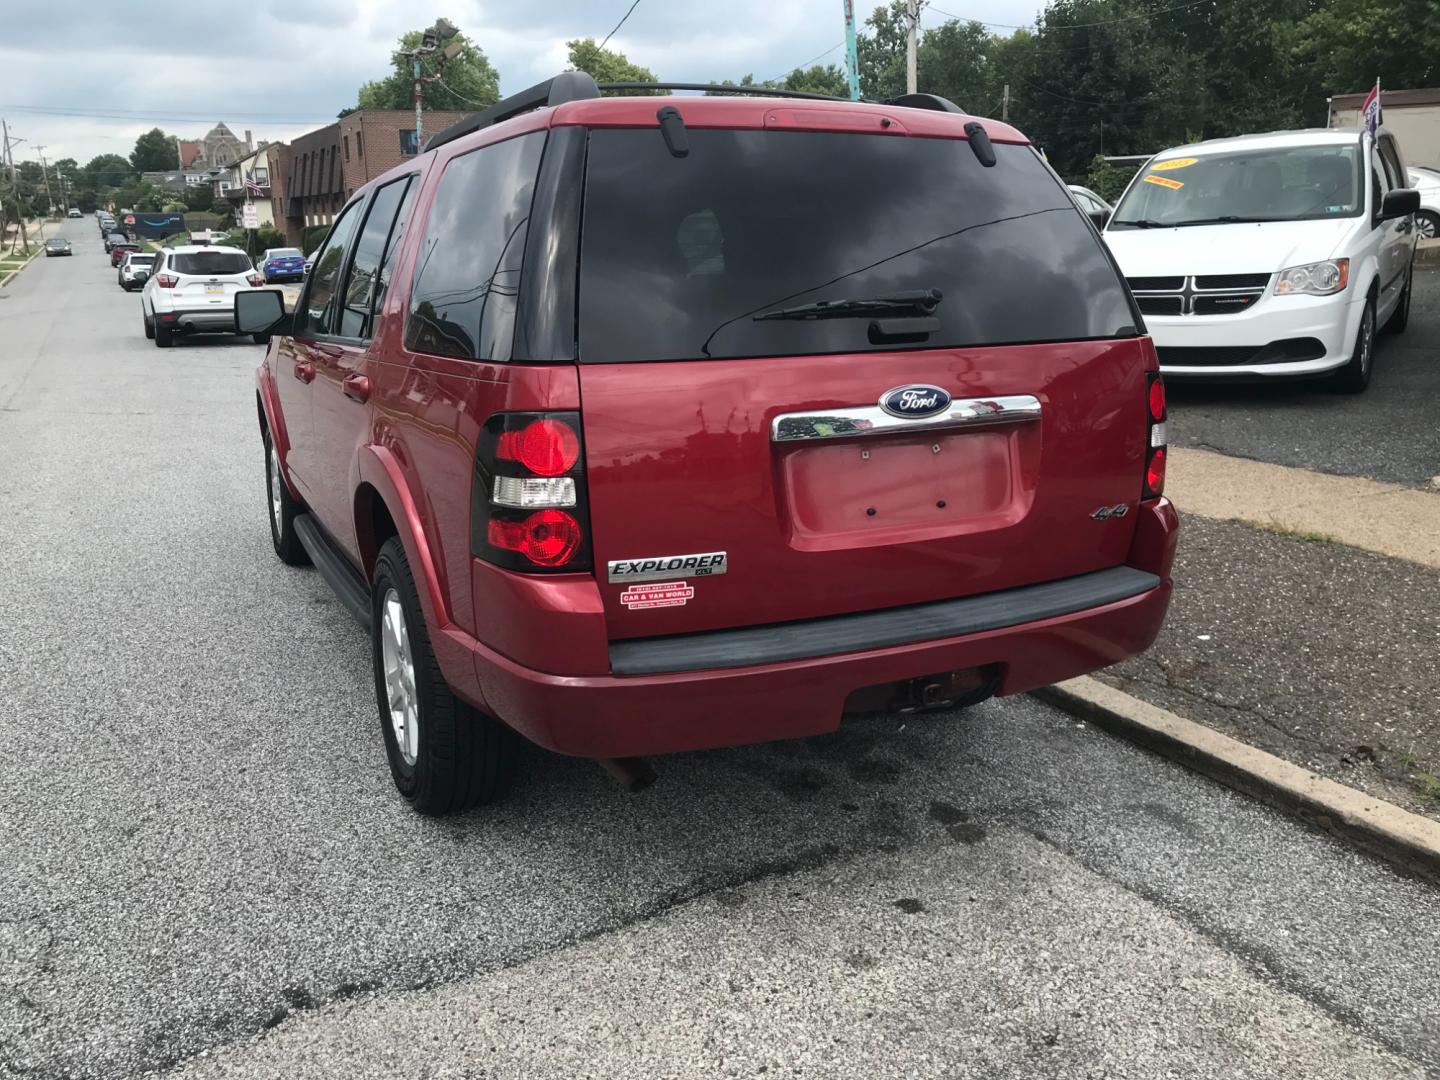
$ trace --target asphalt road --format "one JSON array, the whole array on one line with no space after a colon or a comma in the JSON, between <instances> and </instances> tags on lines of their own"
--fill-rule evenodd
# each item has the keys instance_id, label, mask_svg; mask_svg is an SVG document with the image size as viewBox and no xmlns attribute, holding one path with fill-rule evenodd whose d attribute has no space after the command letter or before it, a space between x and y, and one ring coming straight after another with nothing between
<instances>
[{"instance_id":1,"label":"asphalt road","mask_svg":"<svg viewBox=\"0 0 1440 1080\"><path fill-rule=\"evenodd\" d=\"M549 1076L1440 1077L1440 893L1246 800L1027 699L993 702L965 714L867 719L829 738L668 758L656 788L626 796L589 763L532 752L515 796L494 810L437 822L410 814L394 795L377 734L365 640L314 572L284 568L270 552L251 382L260 350L235 338L157 350L142 337L137 297L118 291L90 221L71 224L77 256L35 263L0 294L0 538L6 586L0 589L0 867L0 1076L124 1078L147 1073L193 1076L545 1077Z\"/></svg>"},{"instance_id":2,"label":"asphalt road","mask_svg":"<svg viewBox=\"0 0 1440 1080\"><path fill-rule=\"evenodd\" d=\"M1212 449L1227 454L1342 475L1359 475L1394 483L1434 488L1431 479L1440 475L1440 426L1436 412L1440 397L1440 269L1416 270L1410 322L1404 334L1380 336L1371 384L1362 395L1338 394L1312 382L1221 385L1173 380L1167 386L1171 408L1170 438L1175 445Z\"/></svg>"}]
</instances>

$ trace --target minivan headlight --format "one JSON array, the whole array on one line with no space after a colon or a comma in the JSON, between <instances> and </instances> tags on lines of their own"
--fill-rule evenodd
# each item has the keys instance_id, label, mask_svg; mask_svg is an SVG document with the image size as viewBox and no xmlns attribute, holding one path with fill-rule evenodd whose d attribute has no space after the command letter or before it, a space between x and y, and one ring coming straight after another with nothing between
<instances>
[{"instance_id":1,"label":"minivan headlight","mask_svg":"<svg viewBox=\"0 0 1440 1080\"><path fill-rule=\"evenodd\" d=\"M1343 258L1298 266L1286 269L1279 274L1274 290L1276 295L1306 294L1315 295L1330 295L1344 290L1348 283L1349 259Z\"/></svg>"}]
</instances>

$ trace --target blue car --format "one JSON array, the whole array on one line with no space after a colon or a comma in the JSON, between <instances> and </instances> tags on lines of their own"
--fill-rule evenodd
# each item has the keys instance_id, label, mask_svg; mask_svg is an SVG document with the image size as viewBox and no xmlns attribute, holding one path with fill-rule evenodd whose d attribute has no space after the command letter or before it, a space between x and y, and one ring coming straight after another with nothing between
<instances>
[{"instance_id":1,"label":"blue car","mask_svg":"<svg viewBox=\"0 0 1440 1080\"><path fill-rule=\"evenodd\" d=\"M258 266L266 282L289 279L299 280L303 278L305 273L305 259L302 252L295 248L279 248L265 250Z\"/></svg>"}]
</instances>

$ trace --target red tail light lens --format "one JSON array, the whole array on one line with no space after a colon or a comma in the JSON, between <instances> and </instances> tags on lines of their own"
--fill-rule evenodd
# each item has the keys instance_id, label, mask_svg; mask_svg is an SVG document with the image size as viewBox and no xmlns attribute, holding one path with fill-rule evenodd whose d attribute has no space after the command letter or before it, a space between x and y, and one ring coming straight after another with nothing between
<instances>
[{"instance_id":1,"label":"red tail light lens","mask_svg":"<svg viewBox=\"0 0 1440 1080\"><path fill-rule=\"evenodd\" d=\"M591 566L587 486L579 412L498 412L485 421L478 439L471 502L472 552L481 559L508 569L533 573L587 571Z\"/></svg>"},{"instance_id":2,"label":"red tail light lens","mask_svg":"<svg viewBox=\"0 0 1440 1080\"><path fill-rule=\"evenodd\" d=\"M1146 488L1148 497L1157 497L1163 494L1164 488L1166 468L1166 451L1163 447L1153 451L1150 456L1146 473Z\"/></svg>"},{"instance_id":3,"label":"red tail light lens","mask_svg":"<svg viewBox=\"0 0 1440 1080\"><path fill-rule=\"evenodd\" d=\"M1150 383L1148 397L1150 417L1153 422L1159 422L1166 419L1166 395L1163 380L1156 376Z\"/></svg>"},{"instance_id":4,"label":"red tail light lens","mask_svg":"<svg viewBox=\"0 0 1440 1080\"><path fill-rule=\"evenodd\" d=\"M499 460L515 462L534 475L540 477L558 477L567 473L574 467L579 456L579 438L571 426L559 420L544 418L534 420L521 429L502 432L498 441L496 455Z\"/></svg>"},{"instance_id":5,"label":"red tail light lens","mask_svg":"<svg viewBox=\"0 0 1440 1080\"><path fill-rule=\"evenodd\" d=\"M179 283L179 276L163 273L156 276L156 284L161 288L170 289L177 287Z\"/></svg>"},{"instance_id":6,"label":"red tail light lens","mask_svg":"<svg viewBox=\"0 0 1440 1080\"><path fill-rule=\"evenodd\" d=\"M263 279L258 275L252 274L248 276L247 280L250 285L255 288L259 288L264 284Z\"/></svg>"},{"instance_id":7,"label":"red tail light lens","mask_svg":"<svg viewBox=\"0 0 1440 1080\"><path fill-rule=\"evenodd\" d=\"M497 548L517 552L538 566L553 567L566 565L579 549L583 540L583 534L578 521L566 511L547 509L532 513L522 521L505 521L493 519L489 522L488 537L490 543Z\"/></svg>"}]
</instances>

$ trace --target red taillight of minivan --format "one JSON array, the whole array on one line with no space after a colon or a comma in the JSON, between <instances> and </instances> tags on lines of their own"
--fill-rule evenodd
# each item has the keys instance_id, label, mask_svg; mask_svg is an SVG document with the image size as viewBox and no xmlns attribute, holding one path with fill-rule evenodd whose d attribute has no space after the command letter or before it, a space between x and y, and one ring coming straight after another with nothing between
<instances>
[{"instance_id":1,"label":"red taillight of minivan","mask_svg":"<svg viewBox=\"0 0 1440 1080\"><path fill-rule=\"evenodd\" d=\"M477 448L475 479L472 488L472 551L480 558L509 569L534 572L585 571L591 566L587 495L580 418L577 412L499 413L484 424Z\"/></svg>"},{"instance_id":2,"label":"red taillight of minivan","mask_svg":"<svg viewBox=\"0 0 1440 1080\"><path fill-rule=\"evenodd\" d=\"M1162 377L1159 372L1148 372L1147 396L1148 436L1144 490L1144 498L1157 498L1163 494L1165 478L1168 440L1166 395Z\"/></svg>"}]
</instances>

